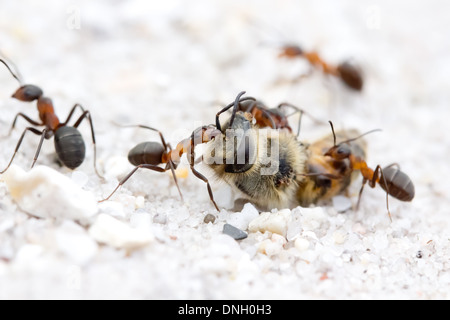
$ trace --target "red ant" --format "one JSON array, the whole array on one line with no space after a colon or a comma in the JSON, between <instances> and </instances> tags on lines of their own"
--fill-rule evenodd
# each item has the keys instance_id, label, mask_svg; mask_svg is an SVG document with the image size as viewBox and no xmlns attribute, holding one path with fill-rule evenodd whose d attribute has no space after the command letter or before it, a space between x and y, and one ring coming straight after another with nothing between
<instances>
[{"instance_id":1,"label":"red ant","mask_svg":"<svg viewBox=\"0 0 450 320\"><path fill-rule=\"evenodd\" d=\"M190 156L189 161L191 170L196 177L206 182L210 197L216 209L220 211L214 200L211 187L207 179L194 168L195 160L195 147L197 144L209 142L216 136L222 133L212 126L205 126L198 128L192 132L191 137L183 140L177 144L176 148L173 150L170 144L166 143L163 135L159 130L143 125L136 125L135 127L145 128L156 132L160 135L161 143L155 142L144 142L137 145L128 152L128 161L136 167L122 179L109 196L99 202L109 200L112 195L140 168L153 170L159 172L164 172L170 169L181 198L183 201L183 198L176 179L175 170L179 164L183 154L189 152ZM160 167L161 164L165 164L165 167Z\"/></svg>"},{"instance_id":2,"label":"red ant","mask_svg":"<svg viewBox=\"0 0 450 320\"><path fill-rule=\"evenodd\" d=\"M288 118L298 113L300 114L297 129L297 136L299 135L302 116L306 114L312 118L317 123L321 123L321 121L315 119L305 111L287 102L281 103L275 108L268 108L263 102L252 97L246 97L239 100L237 104L237 109L232 111L234 115L238 111L251 113L258 127L262 128L269 127L273 129L286 129L292 133L292 129L288 122ZM294 110L291 114L286 114L282 109L286 107L290 108ZM219 114L235 105L231 103L224 108Z\"/></svg>"},{"instance_id":3,"label":"red ant","mask_svg":"<svg viewBox=\"0 0 450 320\"><path fill-rule=\"evenodd\" d=\"M366 162L360 157L353 154L351 150L349 142L356 140L361 137L354 138L344 141L336 145L336 137L332 122L329 120L334 138L334 146L323 154L332 158L337 161L348 159L350 163L351 170L359 170L363 177L363 182L359 194L357 205L358 209L364 187L367 182L371 188L375 188L377 182L380 185L382 189L386 191L386 201L388 213L391 220L392 220L388 204L388 194L402 201L410 201L414 198L415 192L414 186L410 178L405 173L401 171L398 164L394 163L382 169L378 164L374 171L370 168L369 168ZM398 168L393 168L395 166Z\"/></svg>"},{"instance_id":4,"label":"red ant","mask_svg":"<svg viewBox=\"0 0 450 320\"><path fill-rule=\"evenodd\" d=\"M86 117L90 124L94 153L94 168L97 175L102 177L99 173L96 166L96 145L93 125L91 116L89 111L84 109L80 104L75 104L71 110L65 122L61 123L54 111L53 103L50 98L43 96L43 90L34 85L23 85L21 80L18 75L13 72L9 66L4 60L0 59L0 62L5 65L15 79L19 82L20 86L12 96L14 98L24 102L31 102L37 99L37 106L39 114L40 122L33 120L23 113L19 113L15 116L9 135L12 131L19 116L23 118L33 126L44 126L45 128L41 131L33 127L27 127L22 134L17 144L13 155L7 166L0 174L4 173L10 166L22 142L25 135L28 131L41 136L41 138L31 167L33 167L39 155L41 148L44 139L49 139L54 136L54 143L56 152L60 161L68 168L74 169L81 165L85 157L85 145L81 134L77 128ZM82 114L78 119L73 126L67 125L73 114L77 108L81 109Z\"/></svg>"},{"instance_id":5,"label":"red ant","mask_svg":"<svg viewBox=\"0 0 450 320\"><path fill-rule=\"evenodd\" d=\"M295 58L299 57L303 57L309 62L312 67L321 69L325 74L334 76L340 79L350 88L357 91L361 91L363 86L363 79L361 70L359 68L347 61L343 62L336 66L328 64L321 58L317 52L311 51L305 51L300 47L296 45L287 45L282 48L282 51L279 55L279 57Z\"/></svg>"}]
</instances>

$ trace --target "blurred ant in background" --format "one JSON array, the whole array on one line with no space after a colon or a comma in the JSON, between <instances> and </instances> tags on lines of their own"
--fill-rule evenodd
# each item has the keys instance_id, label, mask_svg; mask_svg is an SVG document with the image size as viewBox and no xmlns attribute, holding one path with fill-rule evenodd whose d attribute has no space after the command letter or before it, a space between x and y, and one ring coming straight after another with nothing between
<instances>
[{"instance_id":1,"label":"blurred ant in background","mask_svg":"<svg viewBox=\"0 0 450 320\"><path fill-rule=\"evenodd\" d=\"M90 125L94 152L94 168L97 175L102 178L97 169L96 164L96 145L93 124L91 115L89 111L84 109L80 104L75 104L71 110L65 122L61 122L55 113L52 101L50 98L44 96L42 89L34 85L23 85L19 76L13 72L8 64L1 58L0 62L5 65L14 78L18 81L20 86L12 96L14 98L20 101L27 102L31 102L37 100L37 106L39 114L40 122L33 120L26 115L20 112L15 117L9 135L15 127L18 117L21 117L34 126L44 126L42 132L34 127L27 127L22 134L17 144L13 155L7 166L0 174L4 173L10 166L22 142L25 135L28 131L41 136L37 150L31 167L33 167L39 155L42 145L44 139L49 139L54 135L54 146L59 159L67 168L74 169L81 165L85 157L85 146L83 138L81 134L77 128L84 119L88 119ZM69 126L68 123L78 107L82 113L73 126Z\"/></svg>"},{"instance_id":2,"label":"blurred ant in background","mask_svg":"<svg viewBox=\"0 0 450 320\"><path fill-rule=\"evenodd\" d=\"M347 61L341 63L336 66L327 63L321 58L317 52L303 50L300 46L294 45L287 45L282 48L279 57L285 57L291 59L300 57L306 59L313 68L320 69L323 73L337 77L347 86L352 89L357 91L361 91L363 87L363 76L360 68Z\"/></svg>"}]
</instances>

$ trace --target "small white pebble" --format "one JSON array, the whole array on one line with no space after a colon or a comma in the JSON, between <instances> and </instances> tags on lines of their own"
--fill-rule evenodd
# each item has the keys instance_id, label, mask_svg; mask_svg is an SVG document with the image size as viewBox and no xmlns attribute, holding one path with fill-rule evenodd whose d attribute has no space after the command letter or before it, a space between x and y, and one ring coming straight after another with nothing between
<instances>
[{"instance_id":1,"label":"small white pebble","mask_svg":"<svg viewBox=\"0 0 450 320\"><path fill-rule=\"evenodd\" d=\"M250 222L255 219L259 216L259 212L258 211L252 204L248 203L246 203L243 208L241 212L232 213L228 219L227 218L227 223L228 223L242 230L246 230L248 227Z\"/></svg>"},{"instance_id":2,"label":"small white pebble","mask_svg":"<svg viewBox=\"0 0 450 320\"><path fill-rule=\"evenodd\" d=\"M284 237L274 233L270 239L263 240L258 247L258 251L268 256L270 256L278 254L283 250L283 246L287 243Z\"/></svg>"},{"instance_id":3,"label":"small white pebble","mask_svg":"<svg viewBox=\"0 0 450 320\"><path fill-rule=\"evenodd\" d=\"M85 191L71 179L55 170L45 166L37 166L27 172L13 164L3 176L11 196L21 209L30 214L42 218L54 218L86 221L97 213L97 202L91 192Z\"/></svg>"},{"instance_id":4,"label":"small white pebble","mask_svg":"<svg viewBox=\"0 0 450 320\"><path fill-rule=\"evenodd\" d=\"M309 249L310 243L306 238L298 237L297 239L296 237L295 244L294 242L296 248L301 252L303 252Z\"/></svg>"},{"instance_id":5,"label":"small white pebble","mask_svg":"<svg viewBox=\"0 0 450 320\"><path fill-rule=\"evenodd\" d=\"M337 231L333 232L333 240L335 244L343 244L346 240L347 237L347 233L343 231L339 230L335 230Z\"/></svg>"},{"instance_id":6,"label":"small white pebble","mask_svg":"<svg viewBox=\"0 0 450 320\"><path fill-rule=\"evenodd\" d=\"M249 224L248 228L250 232L258 232L256 231L265 232L270 232L279 234L283 236L286 236L288 226L291 219L291 211L287 209L272 213L268 212L261 213L257 218L252 220Z\"/></svg>"},{"instance_id":7,"label":"small white pebble","mask_svg":"<svg viewBox=\"0 0 450 320\"><path fill-rule=\"evenodd\" d=\"M141 229L133 228L127 224L116 219L106 214L99 214L94 224L89 229L89 234L97 241L117 248L134 249L144 246L150 243L154 240L154 236L148 231L144 231Z\"/></svg>"},{"instance_id":8,"label":"small white pebble","mask_svg":"<svg viewBox=\"0 0 450 320\"><path fill-rule=\"evenodd\" d=\"M142 196L137 196L135 199L135 208L138 209L143 208L145 205L145 198Z\"/></svg>"}]
</instances>

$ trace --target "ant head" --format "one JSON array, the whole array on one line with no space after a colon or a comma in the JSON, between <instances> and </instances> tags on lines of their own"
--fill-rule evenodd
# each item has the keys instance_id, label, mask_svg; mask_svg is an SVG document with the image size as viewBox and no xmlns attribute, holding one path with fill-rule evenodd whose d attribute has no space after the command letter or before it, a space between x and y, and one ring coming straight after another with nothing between
<instances>
[{"instance_id":1,"label":"ant head","mask_svg":"<svg viewBox=\"0 0 450 320\"><path fill-rule=\"evenodd\" d=\"M340 143L340 144L334 146L328 150L325 154L325 156L329 156L336 160L342 160L347 158L350 156L351 152L350 146L347 144Z\"/></svg>"},{"instance_id":2,"label":"ant head","mask_svg":"<svg viewBox=\"0 0 450 320\"><path fill-rule=\"evenodd\" d=\"M25 102L30 102L39 99L43 94L43 90L38 87L34 85L24 85L19 88L12 96L12 97Z\"/></svg>"},{"instance_id":3,"label":"ant head","mask_svg":"<svg viewBox=\"0 0 450 320\"><path fill-rule=\"evenodd\" d=\"M348 158L352 152L350 142L351 142L360 138L363 136L376 131L382 131L379 129L375 129L362 134L354 138L343 141L338 144L336 144L336 135L334 129L334 127L331 121L329 121L332 131L334 143L333 141L333 147L330 148L324 155L329 156L336 160L342 160Z\"/></svg>"},{"instance_id":4,"label":"ant head","mask_svg":"<svg viewBox=\"0 0 450 320\"><path fill-rule=\"evenodd\" d=\"M304 54L304 51L297 45L286 45L282 48L282 52L279 55L279 57L283 57L292 58L300 56Z\"/></svg>"},{"instance_id":5,"label":"ant head","mask_svg":"<svg viewBox=\"0 0 450 320\"><path fill-rule=\"evenodd\" d=\"M12 97L25 102L30 102L36 100L42 96L43 95L43 91L38 87L34 85L23 85L22 82L21 78L18 74L13 72L9 65L2 59L0 59L0 62L4 64L7 68L13 77L18 81L21 86L20 87L12 96Z\"/></svg>"}]
</instances>

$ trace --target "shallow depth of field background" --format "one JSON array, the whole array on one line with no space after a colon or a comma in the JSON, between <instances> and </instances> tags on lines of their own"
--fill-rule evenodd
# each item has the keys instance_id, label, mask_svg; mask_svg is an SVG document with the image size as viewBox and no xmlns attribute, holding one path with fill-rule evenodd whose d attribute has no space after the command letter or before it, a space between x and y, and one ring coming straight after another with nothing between
<instances>
[{"instance_id":1,"label":"shallow depth of field background","mask_svg":"<svg viewBox=\"0 0 450 320\"><path fill-rule=\"evenodd\" d=\"M115 187L119 178L132 169L126 158L129 149L139 142L159 139L154 133L136 129L118 129L113 123L149 125L160 129L173 146L200 125L212 123L217 111L243 90L271 106L287 101L302 108L323 121L332 120L336 128L357 128L361 133L378 127L383 131L367 136L369 166L399 163L415 184L416 197L411 204L389 199L393 222L387 218L384 192L379 187L365 190L360 210L338 214L332 205L321 208L288 210L292 223L289 237L284 239L270 233L250 232L247 239L237 242L222 233L223 224L240 216L230 208L230 191L218 181L212 181L218 203L223 209L219 215L210 203L205 185L191 174L179 181L186 202L181 202L170 175L140 171L108 203L99 205L99 213L109 214L130 226L141 228L154 235L156 240L144 247L131 252L95 242L84 229L78 230L81 241L66 246L64 232L72 222L33 218L19 209L12 200L4 183L0 182L0 298L33 298L260 299L368 299L375 298L426 299L450 298L449 176L450 136L447 132L449 116L450 33L449 4L442 1L296 1L292 0L236 1L177 0L155 1L19 1L6 0L0 11L0 52L14 63L27 83L39 85L55 104L56 113L64 120L73 104L80 103L91 111L95 125L99 167L108 180L101 184L93 170L90 132L86 123L80 126L87 146L87 159L77 170L86 181L82 187L101 200ZM309 50L317 50L325 60L336 64L345 59L353 59L363 68L366 82L362 93L352 92L335 80L317 72L295 85L288 80L310 70L304 61L278 59L278 46L294 42ZM10 98L18 83L0 65L0 136L6 136L14 117L19 111L37 119L35 103L22 103ZM1 140L0 167L5 167L26 123L20 120L12 135ZM37 137L28 135L14 163L28 171L37 143ZM80 176L54 163L52 141L46 141L38 161L78 181ZM317 126L305 116L300 139L310 142L330 132L328 126ZM206 225L202 219L207 212L217 215L215 224ZM74 253L78 246L91 241L93 250ZM352 201L357 201L358 181L351 189ZM272 250L261 250L267 244Z\"/></svg>"}]
</instances>

